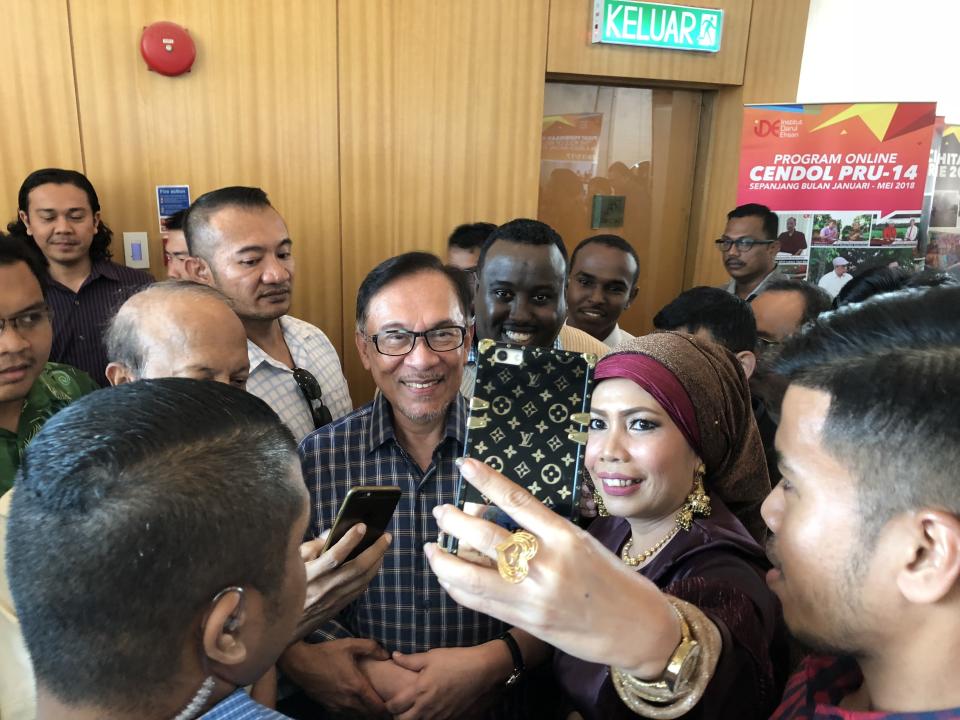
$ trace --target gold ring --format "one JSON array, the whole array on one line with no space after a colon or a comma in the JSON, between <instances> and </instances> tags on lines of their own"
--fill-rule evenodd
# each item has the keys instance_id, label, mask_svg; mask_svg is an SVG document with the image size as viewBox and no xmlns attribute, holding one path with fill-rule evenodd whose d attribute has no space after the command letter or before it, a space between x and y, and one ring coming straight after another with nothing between
<instances>
[{"instance_id":1,"label":"gold ring","mask_svg":"<svg viewBox=\"0 0 960 720\"><path fill-rule=\"evenodd\" d=\"M512 534L508 539L496 546L498 571L502 578L512 583L518 583L525 579L529 572L529 561L536 556L539 546L537 538L530 533L522 530Z\"/></svg>"}]
</instances>

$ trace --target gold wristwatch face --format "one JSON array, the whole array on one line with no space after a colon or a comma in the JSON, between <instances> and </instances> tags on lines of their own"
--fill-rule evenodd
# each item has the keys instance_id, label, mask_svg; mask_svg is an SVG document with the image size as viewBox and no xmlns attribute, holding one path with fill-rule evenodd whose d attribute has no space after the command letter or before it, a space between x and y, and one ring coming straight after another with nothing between
<instances>
[{"instance_id":1,"label":"gold wristwatch face","mask_svg":"<svg viewBox=\"0 0 960 720\"><path fill-rule=\"evenodd\" d=\"M700 651L700 645L695 640L684 640L677 648L663 677L672 693L675 692L686 684L696 666Z\"/></svg>"}]
</instances>

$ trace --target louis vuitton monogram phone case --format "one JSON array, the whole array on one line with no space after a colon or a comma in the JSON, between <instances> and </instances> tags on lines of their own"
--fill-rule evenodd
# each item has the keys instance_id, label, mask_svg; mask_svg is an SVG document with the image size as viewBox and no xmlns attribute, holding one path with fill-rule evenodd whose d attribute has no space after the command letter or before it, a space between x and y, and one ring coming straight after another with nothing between
<instances>
[{"instance_id":1,"label":"louis vuitton monogram phone case","mask_svg":"<svg viewBox=\"0 0 960 720\"><path fill-rule=\"evenodd\" d=\"M476 383L470 401L464 456L483 461L526 489L553 511L569 519L574 519L579 502L580 484L596 355L536 347L524 347L482 339L478 344ZM494 506L472 486L461 478L457 490L457 506L462 509L467 502L487 506L484 517L513 531L517 527L507 515ZM444 546L453 553L457 551L456 538L446 537Z\"/></svg>"}]
</instances>

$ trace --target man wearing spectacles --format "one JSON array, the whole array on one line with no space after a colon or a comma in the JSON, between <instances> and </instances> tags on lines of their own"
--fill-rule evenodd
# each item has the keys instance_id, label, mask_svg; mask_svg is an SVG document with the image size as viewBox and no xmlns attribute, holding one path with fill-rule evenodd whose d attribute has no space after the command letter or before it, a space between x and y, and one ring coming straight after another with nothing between
<instances>
[{"instance_id":1,"label":"man wearing spectacles","mask_svg":"<svg viewBox=\"0 0 960 720\"><path fill-rule=\"evenodd\" d=\"M281 669L329 712L364 717L465 717L502 698L498 691L515 669L510 649L500 637L507 628L501 622L457 605L443 590L423 558L422 545L438 536L432 507L454 501L458 472L455 461L463 454L467 408L459 389L472 331L467 327L470 296L462 275L444 267L438 258L426 253L408 253L383 262L368 274L358 290L356 342L363 364L371 373L379 390L373 401L350 415L306 437L299 450L310 495L312 534L332 525L341 501L351 487L358 485L399 485L404 493L389 529L395 539L367 593L311 639L316 643L291 646L280 663ZM507 705L519 701L516 695L506 698Z\"/></svg>"},{"instance_id":2,"label":"man wearing spectacles","mask_svg":"<svg viewBox=\"0 0 960 720\"><path fill-rule=\"evenodd\" d=\"M715 244L722 254L724 266L731 279L724 288L729 292L749 302L761 292L764 284L785 277L778 269L775 259L780 246L777 236L778 216L764 205L751 203L739 206L728 213L726 226L722 237L716 240Z\"/></svg>"},{"instance_id":3,"label":"man wearing spectacles","mask_svg":"<svg viewBox=\"0 0 960 720\"><path fill-rule=\"evenodd\" d=\"M186 261L187 273L190 279L216 288L230 300L246 331L250 372L246 389L267 402L281 418L299 441L315 429L351 412L352 403L336 350L327 337L319 328L287 314L291 306L294 265L291 240L285 222L262 189L251 187L226 187L203 194L190 206L184 226L190 256Z\"/></svg>"},{"instance_id":4,"label":"man wearing spectacles","mask_svg":"<svg viewBox=\"0 0 960 720\"><path fill-rule=\"evenodd\" d=\"M50 311L46 305L41 283L42 274L38 260L23 243L16 239L0 236L0 494L11 488L26 445L51 416L77 398L98 388L87 374L68 365L48 362L53 336Z\"/></svg>"}]
</instances>

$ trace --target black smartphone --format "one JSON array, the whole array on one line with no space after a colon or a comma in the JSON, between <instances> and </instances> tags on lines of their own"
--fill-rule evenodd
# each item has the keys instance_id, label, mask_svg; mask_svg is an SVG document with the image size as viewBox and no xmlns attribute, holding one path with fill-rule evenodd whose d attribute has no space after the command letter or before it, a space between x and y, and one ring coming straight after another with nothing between
<instances>
[{"instance_id":1,"label":"black smartphone","mask_svg":"<svg viewBox=\"0 0 960 720\"><path fill-rule=\"evenodd\" d=\"M402 488L394 486L358 486L350 489L339 510L333 526L324 545L322 553L326 552L341 539L351 528L360 523L366 524L366 531L364 537L346 560L352 560L375 543L383 534L388 526L402 495Z\"/></svg>"}]
</instances>

